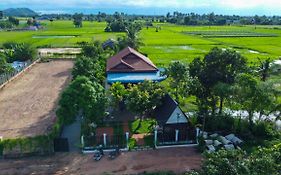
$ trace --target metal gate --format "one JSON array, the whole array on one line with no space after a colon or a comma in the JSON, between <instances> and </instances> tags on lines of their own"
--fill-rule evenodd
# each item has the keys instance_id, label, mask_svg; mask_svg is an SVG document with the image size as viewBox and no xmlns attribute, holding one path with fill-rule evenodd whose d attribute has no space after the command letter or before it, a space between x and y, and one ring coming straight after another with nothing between
<instances>
[{"instance_id":1,"label":"metal gate","mask_svg":"<svg viewBox=\"0 0 281 175\"><path fill-rule=\"evenodd\" d=\"M55 138L54 141L54 151L57 152L69 152L69 143L67 138Z\"/></svg>"}]
</instances>

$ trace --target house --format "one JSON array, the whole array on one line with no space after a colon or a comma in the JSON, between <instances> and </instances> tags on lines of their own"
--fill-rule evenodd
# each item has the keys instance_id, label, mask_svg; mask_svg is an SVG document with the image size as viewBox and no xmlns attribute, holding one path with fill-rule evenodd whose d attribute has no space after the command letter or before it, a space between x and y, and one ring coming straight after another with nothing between
<instances>
[{"instance_id":1,"label":"house","mask_svg":"<svg viewBox=\"0 0 281 175\"><path fill-rule=\"evenodd\" d=\"M167 94L162 100L162 104L154 109L154 116L157 121L158 125L157 127L158 135L158 140L162 140L163 142L184 141L193 140L190 136L195 134L195 131L191 130L189 127L188 117L185 114L181 109L178 104L171 96Z\"/></svg>"},{"instance_id":2,"label":"house","mask_svg":"<svg viewBox=\"0 0 281 175\"><path fill-rule=\"evenodd\" d=\"M157 68L149 58L129 47L127 47L121 51L117 54L107 60L106 70L107 76L107 83L110 84L117 82L120 82L124 84L133 83L138 83L142 82L146 80L156 81L158 82L162 81L167 78L166 77L161 75L161 70Z\"/></svg>"}]
</instances>

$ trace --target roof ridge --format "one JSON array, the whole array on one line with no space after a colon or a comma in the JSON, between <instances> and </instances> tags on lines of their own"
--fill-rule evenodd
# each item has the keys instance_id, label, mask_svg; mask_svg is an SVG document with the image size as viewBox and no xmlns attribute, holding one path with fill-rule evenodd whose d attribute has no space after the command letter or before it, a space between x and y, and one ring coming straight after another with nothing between
<instances>
[{"instance_id":1,"label":"roof ridge","mask_svg":"<svg viewBox=\"0 0 281 175\"><path fill-rule=\"evenodd\" d=\"M157 71L158 69L149 58L142 54L130 47L126 47L118 53L113 56L107 60L107 66L106 70L109 71L111 70L122 62L124 64L128 66L134 70L137 71ZM126 57L130 55L131 53L133 56L138 58L138 62L140 62L142 66L143 67L139 66L135 67L135 65L131 65L129 61L126 60Z\"/></svg>"},{"instance_id":2,"label":"roof ridge","mask_svg":"<svg viewBox=\"0 0 281 175\"><path fill-rule=\"evenodd\" d=\"M139 52L132 48L128 46L128 48L130 51L130 52L134 54L140 58L146 63L151 66L157 69L158 69L149 58Z\"/></svg>"}]
</instances>

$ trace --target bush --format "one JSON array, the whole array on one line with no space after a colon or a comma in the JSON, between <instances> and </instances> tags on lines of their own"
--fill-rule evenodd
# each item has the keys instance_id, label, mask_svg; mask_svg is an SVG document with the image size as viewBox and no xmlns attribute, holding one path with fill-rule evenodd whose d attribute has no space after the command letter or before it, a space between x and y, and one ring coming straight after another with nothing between
<instances>
[{"instance_id":1,"label":"bush","mask_svg":"<svg viewBox=\"0 0 281 175\"><path fill-rule=\"evenodd\" d=\"M234 130L234 118L229 116L214 116L210 117L207 117L206 120L205 128L206 130L211 132L214 131L224 131L233 132Z\"/></svg>"},{"instance_id":2,"label":"bush","mask_svg":"<svg viewBox=\"0 0 281 175\"><path fill-rule=\"evenodd\" d=\"M0 21L0 28L3 29L9 29L13 28L13 24L11 22L7 21Z\"/></svg>"},{"instance_id":3,"label":"bush","mask_svg":"<svg viewBox=\"0 0 281 175\"><path fill-rule=\"evenodd\" d=\"M20 44L18 44L13 48L14 52L13 56L14 60L22 61L33 60L35 59L37 53L35 49L28 44L22 43Z\"/></svg>"},{"instance_id":4,"label":"bush","mask_svg":"<svg viewBox=\"0 0 281 175\"><path fill-rule=\"evenodd\" d=\"M133 149L136 145L137 143L136 139L132 138L130 138L129 140L128 147L129 145L129 150Z\"/></svg>"},{"instance_id":5,"label":"bush","mask_svg":"<svg viewBox=\"0 0 281 175\"><path fill-rule=\"evenodd\" d=\"M278 135L278 131L276 131L276 130L271 122L261 121L257 123L254 126L253 131L253 135L260 138L265 138L269 139L277 136Z\"/></svg>"},{"instance_id":6,"label":"bush","mask_svg":"<svg viewBox=\"0 0 281 175\"><path fill-rule=\"evenodd\" d=\"M9 73L14 71L12 70L14 70L12 66L6 62L5 58L1 57L1 54L0 57L0 74Z\"/></svg>"},{"instance_id":7,"label":"bush","mask_svg":"<svg viewBox=\"0 0 281 175\"><path fill-rule=\"evenodd\" d=\"M6 42L4 43L3 44L3 48L6 49L14 49L12 48L16 47L17 43L13 42Z\"/></svg>"},{"instance_id":8,"label":"bush","mask_svg":"<svg viewBox=\"0 0 281 175\"><path fill-rule=\"evenodd\" d=\"M131 132L134 133L138 134L149 133L153 132L153 128L157 123L155 119L148 119L140 120L142 119L138 119L136 120L132 123L131 124Z\"/></svg>"},{"instance_id":9,"label":"bush","mask_svg":"<svg viewBox=\"0 0 281 175\"><path fill-rule=\"evenodd\" d=\"M31 45L23 43L17 44L12 42L8 42L3 44L4 48L6 48L4 51L4 56L8 62L18 61L22 61L33 60L36 58L37 52L35 48L31 47Z\"/></svg>"}]
</instances>

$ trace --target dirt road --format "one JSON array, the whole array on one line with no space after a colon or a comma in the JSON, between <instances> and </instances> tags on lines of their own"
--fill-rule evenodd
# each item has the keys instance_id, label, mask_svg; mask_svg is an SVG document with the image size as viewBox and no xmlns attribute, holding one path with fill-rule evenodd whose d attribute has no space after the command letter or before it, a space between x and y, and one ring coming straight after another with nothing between
<instances>
[{"instance_id":1,"label":"dirt road","mask_svg":"<svg viewBox=\"0 0 281 175\"><path fill-rule=\"evenodd\" d=\"M50 130L55 119L55 110L59 96L63 89L69 81L71 74L71 69L73 66L73 61L53 61L45 63L36 63L33 67L18 78L7 85L4 89L0 90L0 136L7 138L24 137L44 134L48 130Z\"/></svg>"},{"instance_id":2,"label":"dirt road","mask_svg":"<svg viewBox=\"0 0 281 175\"><path fill-rule=\"evenodd\" d=\"M114 160L109 160L105 155L98 163L92 159L92 155L82 155L78 153L62 153L47 157L39 157L27 158L19 160L0 160L0 174L22 174L20 175L31 174L49 175L53 174L60 175L66 174L65 175L71 174L76 175L98 175L106 173L109 174L135 174L144 172L167 171L173 171L177 173L180 173L188 171L192 169L199 169L202 161L201 155L197 153L195 148L167 148L165 149L135 152L127 152L122 154Z\"/></svg>"}]
</instances>

